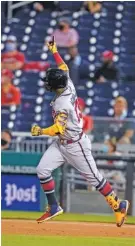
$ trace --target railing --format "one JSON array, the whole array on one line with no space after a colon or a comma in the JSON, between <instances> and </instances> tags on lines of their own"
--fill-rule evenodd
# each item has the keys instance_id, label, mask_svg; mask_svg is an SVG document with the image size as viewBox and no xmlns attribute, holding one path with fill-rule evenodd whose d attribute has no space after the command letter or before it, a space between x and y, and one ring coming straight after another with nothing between
<instances>
[{"instance_id":1,"label":"railing","mask_svg":"<svg viewBox=\"0 0 135 246\"><path fill-rule=\"evenodd\" d=\"M13 131L12 136L15 137L11 142L11 144L10 149L17 152L37 153L43 153L46 149L52 142L55 138L44 136L36 137L32 137L30 132L14 132ZM27 139L28 138L30 139Z\"/></svg>"},{"instance_id":2,"label":"railing","mask_svg":"<svg viewBox=\"0 0 135 246\"><path fill-rule=\"evenodd\" d=\"M10 149L16 152L20 152L35 153L43 153L46 149L56 138L46 137L48 136L40 137L36 137L32 138L30 133L16 132L13 133L13 134L16 138L11 141ZM117 144L116 148L120 156L122 153L127 154L135 154L135 144ZM92 151L94 152L101 153L104 151L102 151L104 144L105 143L99 143L94 142L93 144L92 142ZM89 136L91 140L91 135L89 135ZM29 137L29 139L26 138Z\"/></svg>"},{"instance_id":3,"label":"railing","mask_svg":"<svg viewBox=\"0 0 135 246\"><path fill-rule=\"evenodd\" d=\"M131 144L117 144L116 148L118 152L124 153L128 153L132 154L135 153L135 119L133 118L121 120L113 119L115 118L103 117L94 117L94 127L93 131L89 134L89 136L93 144L92 145L92 150L95 152L102 152L103 147L103 143L108 139L115 138L117 138L117 136L122 129L123 132L129 129L134 129L134 134L131 140ZM46 137L47 136L39 137L32 137L30 132L13 132L13 136L17 139L12 140L11 149L18 152L20 151L27 152L44 152L47 146L52 142L52 138ZM112 137L112 129L113 131L114 137Z\"/></svg>"},{"instance_id":4,"label":"railing","mask_svg":"<svg viewBox=\"0 0 135 246\"><path fill-rule=\"evenodd\" d=\"M48 146L52 143L53 139L51 138L44 138L39 140L38 137L36 140L30 139L32 140L26 140L22 138L18 137L17 139L13 140L12 139L11 146L11 150L18 152L35 153L44 153Z\"/></svg>"},{"instance_id":5,"label":"railing","mask_svg":"<svg viewBox=\"0 0 135 246\"><path fill-rule=\"evenodd\" d=\"M118 170L107 170L108 169L108 165L104 164L104 170L107 171L105 170L109 171L103 174L104 176L112 185L115 190L118 191L124 192L125 191L126 183L126 177L124 173L120 170L121 175L122 176L117 178L119 179L115 180L114 177L116 174L116 172L113 172ZM75 190L76 189L76 185L80 186L80 189L82 185L86 187L86 190L89 185L87 181L84 178L84 177L76 172L75 169L72 168L68 171L67 176L67 180L70 184L71 186L71 190ZM101 169L102 171L101 172L103 173L103 169L102 169L103 165L102 163ZM95 189L92 187L91 189L94 191ZM100 165L98 165L99 170L100 169Z\"/></svg>"},{"instance_id":6,"label":"railing","mask_svg":"<svg viewBox=\"0 0 135 246\"><path fill-rule=\"evenodd\" d=\"M8 9L7 18L9 22L12 18L13 16L13 11L18 8L24 6L33 2L34 1L21 1L17 3L14 3L14 1L8 1Z\"/></svg>"}]
</instances>

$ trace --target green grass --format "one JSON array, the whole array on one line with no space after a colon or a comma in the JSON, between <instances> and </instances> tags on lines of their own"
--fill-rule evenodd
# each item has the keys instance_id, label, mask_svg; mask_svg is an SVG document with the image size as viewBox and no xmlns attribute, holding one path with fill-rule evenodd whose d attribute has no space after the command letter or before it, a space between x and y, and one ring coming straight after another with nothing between
<instances>
[{"instance_id":1,"label":"green grass","mask_svg":"<svg viewBox=\"0 0 135 246\"><path fill-rule=\"evenodd\" d=\"M134 246L135 244L135 239L127 238L104 238L80 237L79 238L75 237L56 237L50 236L52 237L46 236L25 236L19 235L15 236L11 235L3 235L2 238L2 246L22 246L26 245L33 246L58 246L85 246L83 245L92 246L117 246Z\"/></svg>"},{"instance_id":2,"label":"green grass","mask_svg":"<svg viewBox=\"0 0 135 246\"><path fill-rule=\"evenodd\" d=\"M87 222L99 222L114 223L115 221L115 217L112 215L98 215L90 214L92 215L80 214L74 214L66 213L62 215L55 218L54 220L61 221L70 221ZM41 216L43 214L40 212L31 212L13 211L3 211L1 212L1 216L2 218L15 219L27 219L34 220ZM128 216L127 223L131 224L135 224L135 217Z\"/></svg>"},{"instance_id":3,"label":"green grass","mask_svg":"<svg viewBox=\"0 0 135 246\"><path fill-rule=\"evenodd\" d=\"M124 246L134 246L135 244L135 238L114 238L106 237L108 238L103 237L99 238L89 237L76 237L68 236L70 237L64 236L65 237L59 236L43 236L17 235L2 235L2 246L22 246L26 245L33 246L65 246L85 246L83 245L92 246ZM115 220L114 216L102 215L71 214L66 213L56 218L53 220L62 221L66 221L97 222L107 222L111 223L115 221ZM2 218L19 219L32 219L32 220L37 218L43 213L37 212L32 212L6 211L2 211ZM128 219L128 223L133 224L135 224L135 217L129 217Z\"/></svg>"}]
</instances>

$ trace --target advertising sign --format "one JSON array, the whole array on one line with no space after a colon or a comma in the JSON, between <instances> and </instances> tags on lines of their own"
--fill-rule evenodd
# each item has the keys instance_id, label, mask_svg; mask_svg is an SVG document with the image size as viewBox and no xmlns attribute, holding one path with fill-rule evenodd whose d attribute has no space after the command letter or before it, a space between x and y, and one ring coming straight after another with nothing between
<instances>
[{"instance_id":1,"label":"advertising sign","mask_svg":"<svg viewBox=\"0 0 135 246\"><path fill-rule=\"evenodd\" d=\"M40 211L40 184L38 179L36 175L29 175L9 174L2 174L1 182L2 190L1 192L2 196L2 200L1 205L3 210L14 210L33 211Z\"/></svg>"}]
</instances>

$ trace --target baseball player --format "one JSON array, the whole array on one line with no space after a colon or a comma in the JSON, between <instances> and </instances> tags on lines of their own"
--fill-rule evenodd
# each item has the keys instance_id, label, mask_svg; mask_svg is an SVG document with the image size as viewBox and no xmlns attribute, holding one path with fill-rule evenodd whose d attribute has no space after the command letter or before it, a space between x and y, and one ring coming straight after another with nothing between
<instances>
[{"instance_id":1,"label":"baseball player","mask_svg":"<svg viewBox=\"0 0 135 246\"><path fill-rule=\"evenodd\" d=\"M34 125L31 130L32 136L38 136L42 135L53 136L58 136L58 139L52 143L46 151L41 159L37 168L37 174L43 189L48 201L48 207L46 211L36 222L41 223L63 213L63 209L59 205L56 199L55 194L55 186L54 181L51 174L53 170L59 167L66 162L70 164L78 170L86 179L89 182L104 196L106 201L110 206L114 212L116 216L116 226L121 227L125 220L129 206L129 202L126 200L120 200L117 196L110 184L101 174L98 170L95 162L92 156L91 151L91 143L89 137L83 133L82 129L83 125L83 119L80 111L78 105L78 101L75 88L69 76L68 67L62 59L57 50L56 44L53 39L53 41L47 44L48 48L52 53L58 67L58 68L47 69L46 78L44 78L45 89L51 92L55 92L55 97L51 103L52 109L52 113L54 121L53 125L47 128L41 128L37 125Z\"/></svg>"}]
</instances>

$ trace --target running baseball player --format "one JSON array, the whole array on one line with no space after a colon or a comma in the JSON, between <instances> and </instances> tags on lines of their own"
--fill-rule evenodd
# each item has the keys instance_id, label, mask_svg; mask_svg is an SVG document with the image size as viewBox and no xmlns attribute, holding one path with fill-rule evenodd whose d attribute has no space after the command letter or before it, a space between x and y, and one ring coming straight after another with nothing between
<instances>
[{"instance_id":1,"label":"running baseball player","mask_svg":"<svg viewBox=\"0 0 135 246\"><path fill-rule=\"evenodd\" d=\"M68 68L58 52L56 44L53 39L53 41L47 44L48 48L53 55L54 58L58 67L58 68L47 69L46 78L44 78L45 89L51 92L55 92L55 97L51 103L52 109L52 113L54 121L53 125L47 128L41 128L37 125L34 125L31 130L32 136L38 136L42 135L53 136L58 136L58 139L52 143L46 151L41 159L37 168L37 174L43 189L48 201L48 207L46 211L36 222L41 223L63 213L63 209L59 205L56 199L55 194L55 186L54 181L51 174L53 170L59 167L66 162L70 164L78 170L86 179L92 185L104 196L106 201L110 206L114 212L116 216L116 226L121 227L125 220L129 206L129 202L126 200L120 200L114 191L110 184L101 174L98 170L95 162L91 153L91 143L89 137L83 133L82 129L83 125L83 121L81 113L79 109L77 96L75 88L69 76Z\"/></svg>"}]
</instances>

